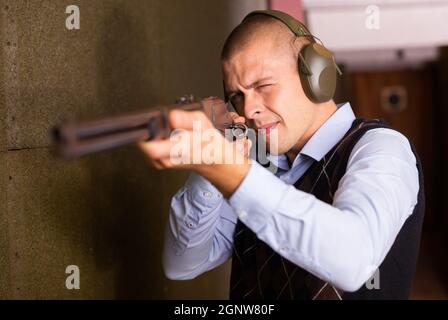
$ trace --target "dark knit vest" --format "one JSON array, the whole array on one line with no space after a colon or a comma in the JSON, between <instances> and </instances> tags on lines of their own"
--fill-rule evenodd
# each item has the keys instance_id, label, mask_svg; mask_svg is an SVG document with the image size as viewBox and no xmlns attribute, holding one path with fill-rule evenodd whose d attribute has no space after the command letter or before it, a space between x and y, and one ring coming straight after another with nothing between
<instances>
[{"instance_id":1,"label":"dark knit vest","mask_svg":"<svg viewBox=\"0 0 448 320\"><path fill-rule=\"evenodd\" d=\"M330 284L314 276L275 252L265 243L256 237L253 232L238 220L234 236L234 247L230 288L230 299L408 299L415 270L420 244L420 239L424 213L424 194L422 168L418 157L412 145L413 151L417 160L417 167L419 174L419 186L418 201L411 216L405 222L379 269L380 288L374 288L368 289L365 284L357 292L343 292ZM347 133L319 162L315 162L294 185L297 189L313 194L317 198L331 205L340 180L345 173L348 159L354 146L367 131L376 128L390 128L385 122L378 120L370 120L356 119Z\"/></svg>"}]
</instances>

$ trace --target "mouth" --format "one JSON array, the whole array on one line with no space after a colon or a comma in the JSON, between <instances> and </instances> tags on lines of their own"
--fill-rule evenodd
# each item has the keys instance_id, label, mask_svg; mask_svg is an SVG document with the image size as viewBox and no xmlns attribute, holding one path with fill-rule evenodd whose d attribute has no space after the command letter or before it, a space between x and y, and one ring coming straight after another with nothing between
<instances>
[{"instance_id":1,"label":"mouth","mask_svg":"<svg viewBox=\"0 0 448 320\"><path fill-rule=\"evenodd\" d=\"M267 135L269 135L272 130L276 129L277 126L279 122L274 122L270 123L257 127L258 130Z\"/></svg>"}]
</instances>

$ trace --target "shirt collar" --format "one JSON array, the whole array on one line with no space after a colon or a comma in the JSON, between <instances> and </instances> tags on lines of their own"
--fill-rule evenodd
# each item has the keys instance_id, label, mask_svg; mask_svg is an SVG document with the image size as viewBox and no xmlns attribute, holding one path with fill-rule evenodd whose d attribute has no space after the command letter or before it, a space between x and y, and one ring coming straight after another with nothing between
<instances>
[{"instance_id":1,"label":"shirt collar","mask_svg":"<svg viewBox=\"0 0 448 320\"><path fill-rule=\"evenodd\" d=\"M337 105L337 110L315 133L304 146L300 153L308 156L318 161L319 161L340 141L351 127L354 120L355 120L355 116L349 102Z\"/></svg>"},{"instance_id":2,"label":"shirt collar","mask_svg":"<svg viewBox=\"0 0 448 320\"><path fill-rule=\"evenodd\" d=\"M349 102L337 104L337 110L314 134L304 146L294 161L292 167L296 166L300 159L299 155L304 155L312 158L317 161L320 161L343 137L351 127L352 123L356 118ZM289 165L285 154L276 156L272 155L268 155L268 159L277 167L286 170L290 170Z\"/></svg>"}]
</instances>

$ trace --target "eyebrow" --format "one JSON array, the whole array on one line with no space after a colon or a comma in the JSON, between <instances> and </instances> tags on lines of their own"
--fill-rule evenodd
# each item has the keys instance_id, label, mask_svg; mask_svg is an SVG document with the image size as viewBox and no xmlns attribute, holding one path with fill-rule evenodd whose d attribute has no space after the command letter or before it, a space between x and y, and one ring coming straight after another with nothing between
<instances>
[{"instance_id":1,"label":"eyebrow","mask_svg":"<svg viewBox=\"0 0 448 320\"><path fill-rule=\"evenodd\" d=\"M268 76L257 80L246 86L243 86L247 89L255 87L261 83L268 80L271 80L275 77L271 76ZM226 95L228 96L241 92L238 90L234 91L226 91Z\"/></svg>"}]
</instances>

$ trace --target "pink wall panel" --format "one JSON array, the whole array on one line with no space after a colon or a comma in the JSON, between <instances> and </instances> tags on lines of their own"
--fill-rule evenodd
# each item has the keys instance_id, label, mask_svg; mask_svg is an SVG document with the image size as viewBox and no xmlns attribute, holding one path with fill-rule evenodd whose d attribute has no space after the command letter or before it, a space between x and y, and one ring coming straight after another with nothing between
<instances>
[{"instance_id":1,"label":"pink wall panel","mask_svg":"<svg viewBox=\"0 0 448 320\"><path fill-rule=\"evenodd\" d=\"M270 9L283 11L302 21L304 21L303 7L302 6L301 0L269 0L269 7Z\"/></svg>"}]
</instances>

